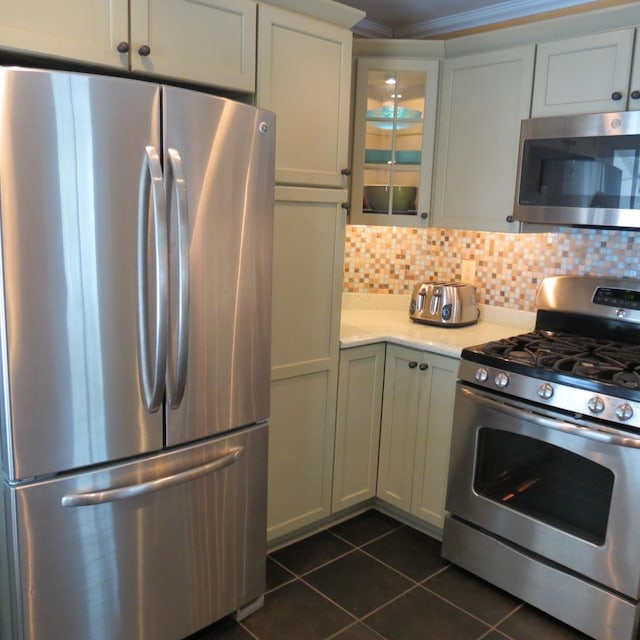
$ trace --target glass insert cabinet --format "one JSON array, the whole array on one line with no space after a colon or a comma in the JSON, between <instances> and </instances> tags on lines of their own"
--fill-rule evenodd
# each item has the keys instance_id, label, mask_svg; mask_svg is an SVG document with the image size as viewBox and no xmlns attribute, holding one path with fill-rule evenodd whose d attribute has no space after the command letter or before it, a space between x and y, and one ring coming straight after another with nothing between
<instances>
[{"instance_id":1,"label":"glass insert cabinet","mask_svg":"<svg viewBox=\"0 0 640 640\"><path fill-rule=\"evenodd\" d=\"M439 61L375 58L359 58L357 62L353 144L350 222L354 224L366 224L408 226L427 226L429 222Z\"/></svg>"}]
</instances>

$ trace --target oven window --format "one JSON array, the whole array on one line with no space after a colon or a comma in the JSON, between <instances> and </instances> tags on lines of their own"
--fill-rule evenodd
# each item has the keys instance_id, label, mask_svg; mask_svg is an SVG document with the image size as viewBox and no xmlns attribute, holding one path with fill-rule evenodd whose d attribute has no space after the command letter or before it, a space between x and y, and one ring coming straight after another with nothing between
<instances>
[{"instance_id":1,"label":"oven window","mask_svg":"<svg viewBox=\"0 0 640 640\"><path fill-rule=\"evenodd\" d=\"M604 544L615 475L610 470L577 454L533 438L489 428L483 428L479 430L477 460L474 487L477 493L501 504L590 542L600 545Z\"/></svg>"}]
</instances>

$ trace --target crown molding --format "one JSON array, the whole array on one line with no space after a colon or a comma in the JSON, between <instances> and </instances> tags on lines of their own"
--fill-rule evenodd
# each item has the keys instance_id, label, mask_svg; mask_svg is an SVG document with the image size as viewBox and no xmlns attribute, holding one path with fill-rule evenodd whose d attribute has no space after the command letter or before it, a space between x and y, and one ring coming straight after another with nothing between
<instances>
[{"instance_id":1,"label":"crown molding","mask_svg":"<svg viewBox=\"0 0 640 640\"><path fill-rule=\"evenodd\" d=\"M364 18L352 28L353 33L364 38L394 38L394 30L391 28L371 20Z\"/></svg>"},{"instance_id":2,"label":"crown molding","mask_svg":"<svg viewBox=\"0 0 640 640\"><path fill-rule=\"evenodd\" d=\"M368 19L364 19L355 26L354 33L367 37L408 38L424 38L440 34L460 31L490 24L512 20L542 13L560 10L579 5L588 4L595 0L527 0L508 0L491 6L464 12L415 24L403 26L392 29L374 22Z\"/></svg>"}]
</instances>

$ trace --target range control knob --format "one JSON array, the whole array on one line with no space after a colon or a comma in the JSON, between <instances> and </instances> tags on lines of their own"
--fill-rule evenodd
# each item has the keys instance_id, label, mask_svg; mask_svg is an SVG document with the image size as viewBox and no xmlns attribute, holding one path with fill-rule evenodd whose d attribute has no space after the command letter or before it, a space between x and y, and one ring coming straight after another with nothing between
<instances>
[{"instance_id":1,"label":"range control knob","mask_svg":"<svg viewBox=\"0 0 640 640\"><path fill-rule=\"evenodd\" d=\"M476 381L482 383L486 382L489 376L487 369L483 367L479 367L474 373L474 377Z\"/></svg>"},{"instance_id":2,"label":"range control knob","mask_svg":"<svg viewBox=\"0 0 640 640\"><path fill-rule=\"evenodd\" d=\"M616 407L615 411L616 415L619 419L623 421L628 420L632 417L634 413L632 407L628 403L624 403Z\"/></svg>"},{"instance_id":3,"label":"range control knob","mask_svg":"<svg viewBox=\"0 0 640 640\"><path fill-rule=\"evenodd\" d=\"M599 414L603 412L605 408L604 400L597 396L593 396L588 402L587 406L590 411L595 414Z\"/></svg>"},{"instance_id":4,"label":"range control knob","mask_svg":"<svg viewBox=\"0 0 640 640\"><path fill-rule=\"evenodd\" d=\"M500 388L505 388L509 383L509 379L508 375L502 372L501 372L496 375L496 376L494 380L496 386Z\"/></svg>"},{"instance_id":5,"label":"range control knob","mask_svg":"<svg viewBox=\"0 0 640 640\"><path fill-rule=\"evenodd\" d=\"M540 398L547 400L551 398L554 394L554 389L552 385L548 383L544 383L538 388L537 393Z\"/></svg>"}]
</instances>

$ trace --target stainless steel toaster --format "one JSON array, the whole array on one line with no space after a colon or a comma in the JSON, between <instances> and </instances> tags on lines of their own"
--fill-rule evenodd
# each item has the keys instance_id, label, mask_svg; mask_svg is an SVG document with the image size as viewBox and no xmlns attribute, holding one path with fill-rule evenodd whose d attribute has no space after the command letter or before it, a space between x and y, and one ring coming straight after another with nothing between
<instances>
[{"instance_id":1,"label":"stainless steel toaster","mask_svg":"<svg viewBox=\"0 0 640 640\"><path fill-rule=\"evenodd\" d=\"M413 321L441 326L456 327L466 326L478 322L479 310L477 303L475 286L467 284L430 281L416 284L411 297L409 316Z\"/></svg>"}]
</instances>

